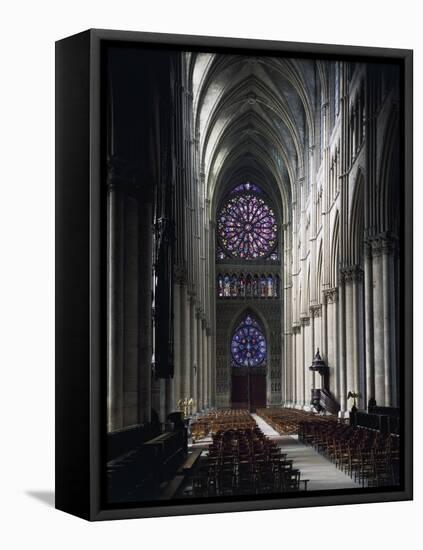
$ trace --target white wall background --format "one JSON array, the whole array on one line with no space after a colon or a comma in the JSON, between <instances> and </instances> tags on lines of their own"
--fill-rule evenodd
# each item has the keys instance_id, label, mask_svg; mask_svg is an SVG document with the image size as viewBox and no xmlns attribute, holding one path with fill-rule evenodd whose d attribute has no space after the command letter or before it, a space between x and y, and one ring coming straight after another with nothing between
<instances>
[{"instance_id":1,"label":"white wall background","mask_svg":"<svg viewBox=\"0 0 423 550\"><path fill-rule=\"evenodd\" d=\"M96 547L102 549L138 547L177 548L199 545L203 548L227 548L235 543L237 548L307 548L323 540L319 534L327 526L334 549L416 548L421 537L422 489L422 407L416 404L416 471L415 502L352 506L99 523L91 524L57 511L44 501L51 501L54 484L54 104L54 41L91 27L132 30L407 48L415 49L415 153L418 160L422 150L421 128L423 99L421 18L417 1L321 0L261 0L206 1L196 0L122 0L16 1L2 4L0 19L0 190L0 229L1 249L0 288L0 545L8 550L18 548L55 548L68 549ZM422 165L417 161L415 173L415 257L416 281L421 279L421 256L419 244L422 238ZM416 352L415 389L423 387L420 337L422 325L416 316ZM422 288L415 288L416 313L422 312Z\"/></svg>"}]
</instances>

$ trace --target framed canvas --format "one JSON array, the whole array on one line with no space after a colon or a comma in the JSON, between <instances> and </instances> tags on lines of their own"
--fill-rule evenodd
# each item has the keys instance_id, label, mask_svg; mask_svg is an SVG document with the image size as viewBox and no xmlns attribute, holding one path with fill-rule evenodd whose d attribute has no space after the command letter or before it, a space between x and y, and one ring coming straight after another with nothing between
<instances>
[{"instance_id":1,"label":"framed canvas","mask_svg":"<svg viewBox=\"0 0 423 550\"><path fill-rule=\"evenodd\" d=\"M91 30L56 42L56 507L86 519L97 520L403 500L412 499L412 51L402 50L97 30Z\"/></svg>"}]
</instances>

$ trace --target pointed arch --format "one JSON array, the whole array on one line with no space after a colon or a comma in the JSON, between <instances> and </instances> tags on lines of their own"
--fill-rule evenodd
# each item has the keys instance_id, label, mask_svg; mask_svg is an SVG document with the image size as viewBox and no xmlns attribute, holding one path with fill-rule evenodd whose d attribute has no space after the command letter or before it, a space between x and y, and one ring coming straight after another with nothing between
<instances>
[{"instance_id":1,"label":"pointed arch","mask_svg":"<svg viewBox=\"0 0 423 550\"><path fill-rule=\"evenodd\" d=\"M351 265L361 265L362 263L363 240L364 234L364 177L361 170L359 170L355 181L353 196L351 204L349 230L349 260Z\"/></svg>"},{"instance_id":2,"label":"pointed arch","mask_svg":"<svg viewBox=\"0 0 423 550\"><path fill-rule=\"evenodd\" d=\"M399 210L398 206L400 197L399 188L399 137L400 133L399 128L399 117L397 108L393 107L388 118L388 123L385 131L383 140L384 146L381 157L380 165L379 192L379 201L378 224L380 232L394 231L398 221L399 215Z\"/></svg>"},{"instance_id":3,"label":"pointed arch","mask_svg":"<svg viewBox=\"0 0 423 550\"><path fill-rule=\"evenodd\" d=\"M268 323L259 308L253 307L255 306L250 304L246 307L241 307L236 313L233 317L229 325L229 329L227 333L229 342L228 345L230 346L231 339L238 326L240 326L245 318L248 316L252 317L257 323L264 335L267 343L267 353L269 356L270 348L270 335L271 331Z\"/></svg>"},{"instance_id":4,"label":"pointed arch","mask_svg":"<svg viewBox=\"0 0 423 550\"><path fill-rule=\"evenodd\" d=\"M316 292L317 302L321 304L322 296L322 291L323 263L323 248L322 243L322 239L320 242L317 262L316 279Z\"/></svg>"},{"instance_id":5,"label":"pointed arch","mask_svg":"<svg viewBox=\"0 0 423 550\"><path fill-rule=\"evenodd\" d=\"M310 284L311 280L310 275L310 264L308 264L307 273L307 279L306 296L305 311L308 312L310 304L311 292Z\"/></svg>"},{"instance_id":6,"label":"pointed arch","mask_svg":"<svg viewBox=\"0 0 423 550\"><path fill-rule=\"evenodd\" d=\"M335 216L333 227L331 243L331 252L330 275L331 287L336 287L338 283L338 274L339 252L339 212L337 209Z\"/></svg>"},{"instance_id":7,"label":"pointed arch","mask_svg":"<svg viewBox=\"0 0 423 550\"><path fill-rule=\"evenodd\" d=\"M267 341L264 329L251 311L247 310L241 318L241 321L232 332L231 337L231 354L232 360L235 366L253 367L262 365L267 359Z\"/></svg>"}]
</instances>

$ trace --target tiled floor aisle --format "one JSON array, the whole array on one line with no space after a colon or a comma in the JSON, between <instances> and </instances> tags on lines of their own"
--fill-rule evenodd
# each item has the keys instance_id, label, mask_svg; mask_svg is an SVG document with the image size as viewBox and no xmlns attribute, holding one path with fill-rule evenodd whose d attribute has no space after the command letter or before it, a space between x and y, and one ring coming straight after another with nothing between
<instances>
[{"instance_id":1,"label":"tiled floor aisle","mask_svg":"<svg viewBox=\"0 0 423 550\"><path fill-rule=\"evenodd\" d=\"M263 433L270 438L278 441L281 447L283 453L287 453L289 459L294 460L294 467L300 470L302 479L309 479L308 490L327 490L360 487L351 478L338 469L329 461L318 453L311 447L300 443L297 436L280 435L258 415L252 414Z\"/></svg>"}]
</instances>

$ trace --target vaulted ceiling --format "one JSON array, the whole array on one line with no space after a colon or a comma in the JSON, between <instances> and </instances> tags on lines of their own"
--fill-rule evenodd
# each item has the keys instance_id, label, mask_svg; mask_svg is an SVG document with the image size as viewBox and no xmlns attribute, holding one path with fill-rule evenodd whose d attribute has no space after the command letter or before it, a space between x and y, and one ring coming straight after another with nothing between
<instances>
[{"instance_id":1,"label":"vaulted ceiling","mask_svg":"<svg viewBox=\"0 0 423 550\"><path fill-rule=\"evenodd\" d=\"M297 179L304 176L306 152L314 143L316 109L320 107L322 101L320 80L324 72L324 66L313 60L267 57L255 57L196 53L189 55L187 69L193 93L194 126L200 147L201 164L207 187L207 194L216 204L229 187L245 181L250 181L268 188L270 194L279 188L279 200L282 204L285 218L291 201L292 187Z\"/></svg>"}]
</instances>

